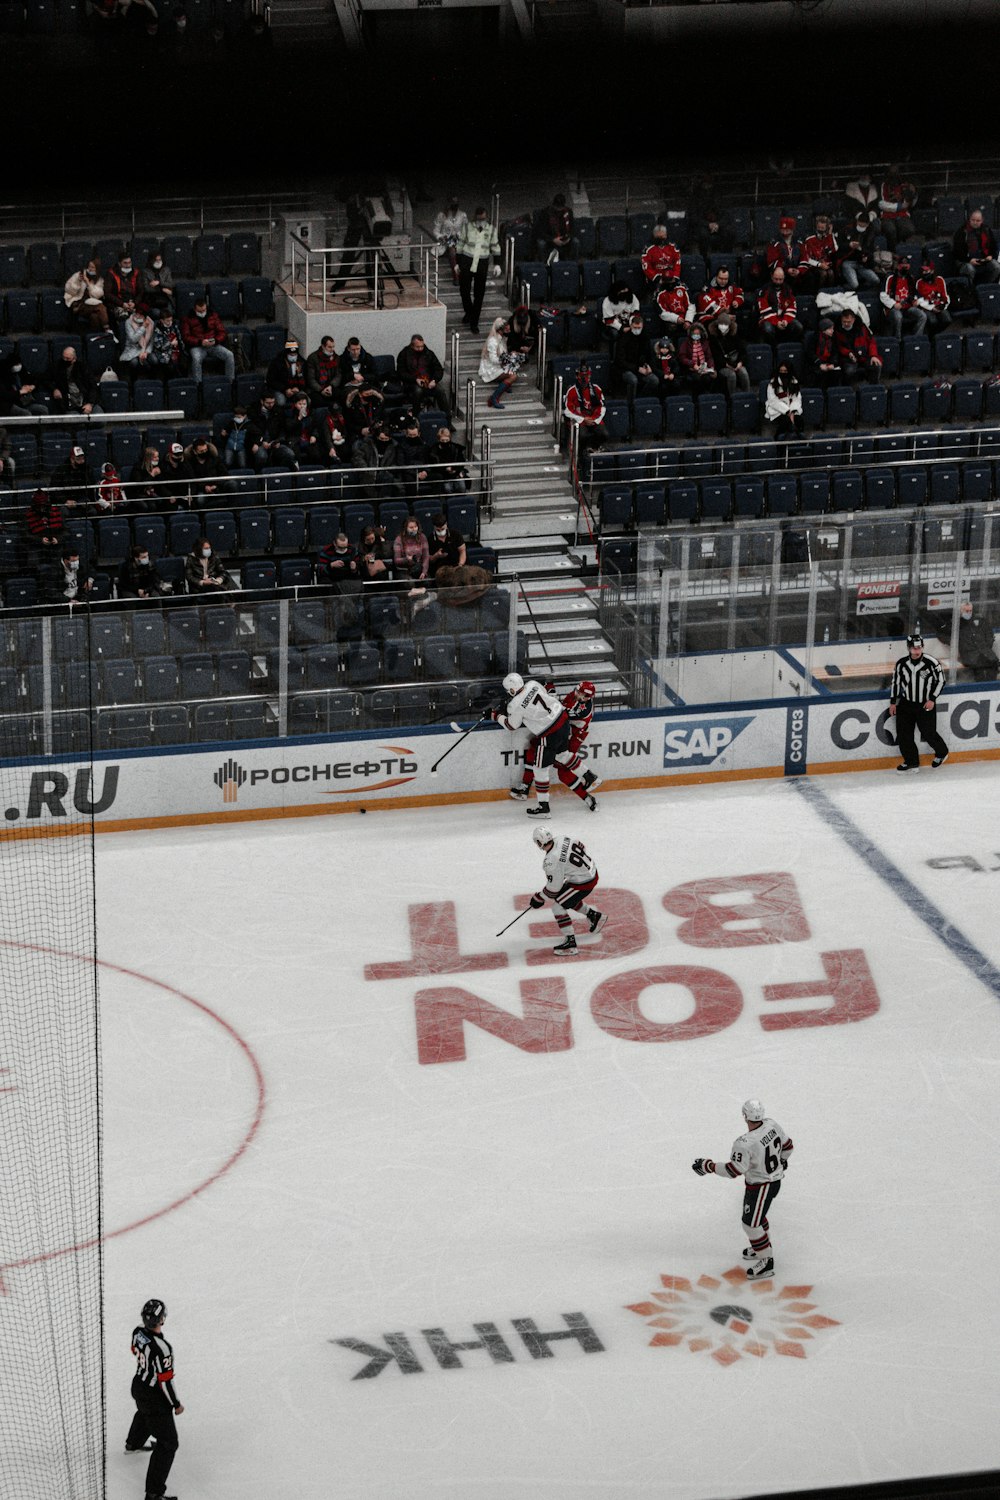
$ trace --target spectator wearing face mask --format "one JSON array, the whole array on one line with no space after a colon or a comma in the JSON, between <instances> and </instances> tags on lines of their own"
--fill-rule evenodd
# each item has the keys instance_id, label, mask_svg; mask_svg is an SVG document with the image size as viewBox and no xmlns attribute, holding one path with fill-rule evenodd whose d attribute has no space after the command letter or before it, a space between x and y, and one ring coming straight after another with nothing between
<instances>
[{"instance_id":1,"label":"spectator wearing face mask","mask_svg":"<svg viewBox=\"0 0 1000 1500\"><path fill-rule=\"evenodd\" d=\"M331 405L335 402L342 383L341 361L336 351L335 339L331 336L325 336L320 341L318 348L309 355L305 363L306 387L314 407Z\"/></svg>"},{"instance_id":2,"label":"spectator wearing face mask","mask_svg":"<svg viewBox=\"0 0 1000 1500\"><path fill-rule=\"evenodd\" d=\"M139 305L154 319L160 317L168 308L174 310L174 283L171 268L165 263L161 251L155 250L150 252L144 274L144 284Z\"/></svg>"},{"instance_id":3,"label":"spectator wearing face mask","mask_svg":"<svg viewBox=\"0 0 1000 1500\"><path fill-rule=\"evenodd\" d=\"M46 415L49 409L43 398L43 393L33 381L25 379L22 363L19 357L13 355L0 362L0 416Z\"/></svg>"},{"instance_id":4,"label":"spectator wearing face mask","mask_svg":"<svg viewBox=\"0 0 1000 1500\"><path fill-rule=\"evenodd\" d=\"M668 227L661 222L653 227L652 240L640 257L644 276L651 291L656 292L660 290L665 281L679 280L681 272L681 252L678 246L670 240Z\"/></svg>"},{"instance_id":5,"label":"spectator wearing face mask","mask_svg":"<svg viewBox=\"0 0 1000 1500\"><path fill-rule=\"evenodd\" d=\"M773 438L786 440L801 434L803 429L802 416L802 399L798 381L786 361L781 361L775 374L768 384L764 418L771 424L771 434Z\"/></svg>"},{"instance_id":6,"label":"spectator wearing face mask","mask_svg":"<svg viewBox=\"0 0 1000 1500\"><path fill-rule=\"evenodd\" d=\"M361 438L367 437L373 428L381 422L384 408L384 397L373 383L362 381L351 386L346 395L345 410L345 419L348 438L352 443Z\"/></svg>"},{"instance_id":7,"label":"spectator wearing face mask","mask_svg":"<svg viewBox=\"0 0 1000 1500\"><path fill-rule=\"evenodd\" d=\"M158 509L170 512L191 508L191 498L188 466L186 462L184 445L175 440L167 446L161 464L161 477L163 482L158 499Z\"/></svg>"},{"instance_id":8,"label":"spectator wearing face mask","mask_svg":"<svg viewBox=\"0 0 1000 1500\"><path fill-rule=\"evenodd\" d=\"M72 344L61 349L60 357L50 366L47 379L53 411L61 415L80 413L87 415L101 413L103 409L97 400L98 392L97 384Z\"/></svg>"},{"instance_id":9,"label":"spectator wearing face mask","mask_svg":"<svg viewBox=\"0 0 1000 1500\"><path fill-rule=\"evenodd\" d=\"M659 317L667 326L672 337L677 339L684 335L687 326L695 320L696 306L685 284L679 280L661 278L661 288L656 299L659 310Z\"/></svg>"},{"instance_id":10,"label":"spectator wearing face mask","mask_svg":"<svg viewBox=\"0 0 1000 1500\"><path fill-rule=\"evenodd\" d=\"M464 312L462 322L469 326L473 335L479 335L479 322L485 291L491 255L494 259L493 274L498 278L503 272L499 261L501 253L496 227L489 223L485 207L478 206L472 220L466 220L456 246L460 292Z\"/></svg>"},{"instance_id":11,"label":"spectator wearing face mask","mask_svg":"<svg viewBox=\"0 0 1000 1500\"><path fill-rule=\"evenodd\" d=\"M575 236L575 223L573 211L567 204L564 193L557 193L547 207L539 211L535 217L536 245L539 259L551 264L564 256L568 259L578 258L579 246Z\"/></svg>"},{"instance_id":12,"label":"spectator wearing face mask","mask_svg":"<svg viewBox=\"0 0 1000 1500\"><path fill-rule=\"evenodd\" d=\"M154 510L158 508L159 494L159 485L162 475L158 449L154 447L147 447L129 475L128 485L130 498L136 499L142 503L143 508Z\"/></svg>"},{"instance_id":13,"label":"spectator wearing face mask","mask_svg":"<svg viewBox=\"0 0 1000 1500\"><path fill-rule=\"evenodd\" d=\"M629 326L632 315L640 311L639 300L626 282L621 281L612 285L607 296L603 299L601 313L604 335L613 349L620 334Z\"/></svg>"},{"instance_id":14,"label":"spectator wearing face mask","mask_svg":"<svg viewBox=\"0 0 1000 1500\"><path fill-rule=\"evenodd\" d=\"M284 349L275 356L268 365L265 377L266 389L274 394L278 405L283 407L301 394L308 394L305 363L301 356L298 340L290 335L285 342Z\"/></svg>"},{"instance_id":15,"label":"spectator wearing face mask","mask_svg":"<svg viewBox=\"0 0 1000 1500\"><path fill-rule=\"evenodd\" d=\"M735 325L739 311L744 307L744 290L732 282L729 266L722 266L697 296L696 317L706 328L710 335L714 330L715 320L723 314L731 314Z\"/></svg>"},{"instance_id":16,"label":"spectator wearing face mask","mask_svg":"<svg viewBox=\"0 0 1000 1500\"><path fill-rule=\"evenodd\" d=\"M358 554L358 573L364 585L369 586L388 583L391 577L389 566L390 560L384 528L369 525L362 532Z\"/></svg>"},{"instance_id":17,"label":"spectator wearing face mask","mask_svg":"<svg viewBox=\"0 0 1000 1500\"><path fill-rule=\"evenodd\" d=\"M229 489L232 483L226 477L226 471L217 449L204 435L197 436L185 451L184 458L193 501L197 505L199 498L208 501L214 496Z\"/></svg>"},{"instance_id":18,"label":"spectator wearing face mask","mask_svg":"<svg viewBox=\"0 0 1000 1500\"><path fill-rule=\"evenodd\" d=\"M173 309L169 307L163 310L154 324L151 348L147 363L148 373L164 380L182 377L187 364L187 351Z\"/></svg>"},{"instance_id":19,"label":"spectator wearing face mask","mask_svg":"<svg viewBox=\"0 0 1000 1500\"><path fill-rule=\"evenodd\" d=\"M121 348L118 359L119 365L123 372L132 375L143 372L151 355L154 327L152 319L136 306L124 320L120 327Z\"/></svg>"},{"instance_id":20,"label":"spectator wearing face mask","mask_svg":"<svg viewBox=\"0 0 1000 1500\"><path fill-rule=\"evenodd\" d=\"M275 394L266 390L248 415L250 461L253 467L258 471L270 466L291 469L295 467L295 456L286 441L285 413L278 405Z\"/></svg>"},{"instance_id":21,"label":"spectator wearing face mask","mask_svg":"<svg viewBox=\"0 0 1000 1500\"><path fill-rule=\"evenodd\" d=\"M950 297L944 277L939 273L933 260L925 260L922 265L921 273L916 282L915 306L926 314L927 321L925 331L928 337L932 339L937 335L946 331L951 324Z\"/></svg>"},{"instance_id":22,"label":"spectator wearing face mask","mask_svg":"<svg viewBox=\"0 0 1000 1500\"><path fill-rule=\"evenodd\" d=\"M222 321L215 312L209 310L207 298L202 296L195 301L192 311L182 318L181 332L184 343L189 352L192 378L201 385L204 364L208 359L222 364L225 377L231 381L235 378L235 360L232 351L226 347L227 332Z\"/></svg>"},{"instance_id":23,"label":"spectator wearing face mask","mask_svg":"<svg viewBox=\"0 0 1000 1500\"><path fill-rule=\"evenodd\" d=\"M460 494L468 492L471 483L464 465L465 453L463 446L453 441L451 430L443 425L437 430L436 441L430 448L428 456L430 463L434 465L433 480L436 489L447 494Z\"/></svg>"},{"instance_id":24,"label":"spectator wearing face mask","mask_svg":"<svg viewBox=\"0 0 1000 1500\"><path fill-rule=\"evenodd\" d=\"M357 592L361 586L358 559L358 550L352 546L346 534L341 531L335 539L320 551L317 560L317 578L319 582L327 582L339 593Z\"/></svg>"},{"instance_id":25,"label":"spectator wearing face mask","mask_svg":"<svg viewBox=\"0 0 1000 1500\"><path fill-rule=\"evenodd\" d=\"M412 409L418 410L424 407L436 407L445 413L448 409L448 403L444 388L444 370L439 358L427 345L422 335L416 333L411 336L409 343L397 354L396 371Z\"/></svg>"},{"instance_id":26,"label":"spectator wearing face mask","mask_svg":"<svg viewBox=\"0 0 1000 1500\"><path fill-rule=\"evenodd\" d=\"M413 586L410 591L411 595L422 595L425 591L422 585L428 576L429 564L429 544L416 518L408 517L393 543L393 573L397 580L410 582Z\"/></svg>"},{"instance_id":27,"label":"spectator wearing face mask","mask_svg":"<svg viewBox=\"0 0 1000 1500\"><path fill-rule=\"evenodd\" d=\"M226 469L245 469L251 466L250 431L246 409L239 405L234 410L232 418L229 423L223 426L219 434L223 444L223 459Z\"/></svg>"},{"instance_id":28,"label":"spectator wearing face mask","mask_svg":"<svg viewBox=\"0 0 1000 1500\"><path fill-rule=\"evenodd\" d=\"M802 340L804 336L804 327L797 317L797 301L793 290L786 281L784 267L778 263L772 269L769 284L763 288L758 297L758 337L774 346L780 341Z\"/></svg>"},{"instance_id":29,"label":"spectator wearing face mask","mask_svg":"<svg viewBox=\"0 0 1000 1500\"><path fill-rule=\"evenodd\" d=\"M26 516L27 540L32 547L46 550L57 547L61 544L64 530L64 519L61 507L51 498L47 490L40 487L34 491L28 505Z\"/></svg>"},{"instance_id":30,"label":"spectator wearing face mask","mask_svg":"<svg viewBox=\"0 0 1000 1500\"><path fill-rule=\"evenodd\" d=\"M109 315L105 297L105 284L99 260L92 258L78 271L70 275L64 286L64 301L71 316L80 326L98 334L107 331L109 324Z\"/></svg>"},{"instance_id":31,"label":"spectator wearing face mask","mask_svg":"<svg viewBox=\"0 0 1000 1500\"><path fill-rule=\"evenodd\" d=\"M448 526L446 515L440 511L432 520L432 536L429 546L429 558L428 571L430 579L435 580L440 569L444 568L465 567L467 560L467 552L465 540L461 533Z\"/></svg>"},{"instance_id":32,"label":"spectator wearing face mask","mask_svg":"<svg viewBox=\"0 0 1000 1500\"><path fill-rule=\"evenodd\" d=\"M704 327L694 321L687 336L678 346L678 357L681 368L690 390L696 395L701 392L712 391L718 387L718 375L711 346Z\"/></svg>"},{"instance_id":33,"label":"spectator wearing face mask","mask_svg":"<svg viewBox=\"0 0 1000 1500\"><path fill-rule=\"evenodd\" d=\"M982 211L977 208L970 213L964 226L957 230L953 239L953 252L959 273L975 283L994 283L1000 280L1000 260L998 256L997 240L992 230L985 223Z\"/></svg>"},{"instance_id":34,"label":"spectator wearing face mask","mask_svg":"<svg viewBox=\"0 0 1000 1500\"><path fill-rule=\"evenodd\" d=\"M66 546L58 559L54 558L40 570L40 580L45 603L59 603L87 598L93 591L95 580L92 570L82 562L78 549L74 546Z\"/></svg>"},{"instance_id":35,"label":"spectator wearing face mask","mask_svg":"<svg viewBox=\"0 0 1000 1500\"><path fill-rule=\"evenodd\" d=\"M318 463L322 452L315 419L311 410L307 393L303 390L298 392L285 408L285 443L294 455L294 468L299 468L302 463L313 464Z\"/></svg>"},{"instance_id":36,"label":"spectator wearing face mask","mask_svg":"<svg viewBox=\"0 0 1000 1500\"><path fill-rule=\"evenodd\" d=\"M883 326L885 333L900 340L904 333L918 335L923 334L927 321L927 314L917 303L916 282L912 274L910 256L901 255L896 258L895 268L888 277L880 296L883 312Z\"/></svg>"},{"instance_id":37,"label":"spectator wearing face mask","mask_svg":"<svg viewBox=\"0 0 1000 1500\"><path fill-rule=\"evenodd\" d=\"M995 643L996 621L993 612L965 600L961 605L958 629L958 656L964 667L968 669L974 681L996 681L1000 675L1000 670ZM950 639L950 622L941 639Z\"/></svg>"},{"instance_id":38,"label":"spectator wearing face mask","mask_svg":"<svg viewBox=\"0 0 1000 1500\"><path fill-rule=\"evenodd\" d=\"M728 312L722 312L717 317L709 334L709 342L717 371L729 398L737 391L748 391L750 387L749 372L746 367L747 350L744 342L738 333L734 315Z\"/></svg>"},{"instance_id":39,"label":"spectator wearing face mask","mask_svg":"<svg viewBox=\"0 0 1000 1500\"><path fill-rule=\"evenodd\" d=\"M606 408L602 389L592 381L589 363L584 360L579 364L574 383L569 386L564 403L564 416L566 421L578 429L580 449L600 447L608 437L603 424Z\"/></svg>"},{"instance_id":40,"label":"spectator wearing face mask","mask_svg":"<svg viewBox=\"0 0 1000 1500\"><path fill-rule=\"evenodd\" d=\"M123 251L117 263L110 268L105 278L105 295L111 317L123 321L140 304L144 291L144 284L141 271L134 265L131 254Z\"/></svg>"},{"instance_id":41,"label":"spectator wearing face mask","mask_svg":"<svg viewBox=\"0 0 1000 1500\"><path fill-rule=\"evenodd\" d=\"M188 590L192 594L209 593L225 589L233 589L235 585L210 543L204 540L198 540L188 555L185 564L185 578Z\"/></svg>"},{"instance_id":42,"label":"spectator wearing face mask","mask_svg":"<svg viewBox=\"0 0 1000 1500\"><path fill-rule=\"evenodd\" d=\"M374 423L366 437L361 438L353 445L352 458L354 467L364 470L363 487L366 498L376 501L384 499L397 498L402 494L402 481L399 473L400 457L399 448L388 429L381 423Z\"/></svg>"},{"instance_id":43,"label":"spectator wearing face mask","mask_svg":"<svg viewBox=\"0 0 1000 1500\"><path fill-rule=\"evenodd\" d=\"M436 215L433 225L433 232L436 256L446 258L451 268L454 283L458 285L459 271L456 248L464 227L468 220L467 214L461 209L458 197L454 195L450 200L447 208Z\"/></svg>"},{"instance_id":44,"label":"spectator wearing face mask","mask_svg":"<svg viewBox=\"0 0 1000 1500\"><path fill-rule=\"evenodd\" d=\"M152 562L148 549L143 546L133 546L120 571L118 583L118 597L129 597L144 598L157 597L172 592L171 586L160 579Z\"/></svg>"}]
</instances>

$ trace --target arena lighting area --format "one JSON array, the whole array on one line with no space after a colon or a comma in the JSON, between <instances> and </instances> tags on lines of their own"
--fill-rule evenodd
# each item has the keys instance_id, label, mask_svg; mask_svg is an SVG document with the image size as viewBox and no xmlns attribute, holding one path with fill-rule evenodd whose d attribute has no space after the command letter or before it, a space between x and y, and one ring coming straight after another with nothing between
<instances>
[{"instance_id":1,"label":"arena lighting area","mask_svg":"<svg viewBox=\"0 0 1000 1500\"><path fill-rule=\"evenodd\" d=\"M283 1500L425 1500L652 1496L704 1500L996 1467L996 1300L990 1294L996 1211L985 1189L996 1152L998 961L994 896L1000 858L983 817L996 775L991 764L954 764L910 779L886 774L610 793L596 816L558 798L551 824L584 840L597 862L607 927L568 961L551 952L558 930L543 911L496 937L541 882L540 858L521 808L508 803L357 817L107 835L95 843L105 1102L106 1319L109 1500L139 1493L146 1457L120 1451L131 1413L129 1334L148 1295L166 1301L184 1413L170 1493L227 1500L252 1492ZM770 1215L776 1278L750 1286L744 1277L739 1185L691 1173L695 1156L727 1157L746 1096L759 1096L796 1143L788 1175ZM52 839L9 843L5 856L25 878ZM37 1272L5 1269L5 1319Z\"/></svg>"}]
</instances>

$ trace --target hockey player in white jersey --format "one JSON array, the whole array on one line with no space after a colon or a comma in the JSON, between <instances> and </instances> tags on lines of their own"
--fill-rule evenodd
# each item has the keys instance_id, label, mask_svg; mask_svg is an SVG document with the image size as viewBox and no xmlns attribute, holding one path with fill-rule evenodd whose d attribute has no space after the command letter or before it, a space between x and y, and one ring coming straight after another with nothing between
<instances>
[{"instance_id":1,"label":"hockey player in white jersey","mask_svg":"<svg viewBox=\"0 0 1000 1500\"><path fill-rule=\"evenodd\" d=\"M549 814L550 767L556 762L567 768L577 757L570 748L571 724L566 708L554 692L550 692L534 679L524 680L519 673L513 672L504 677L502 686L509 699L505 710L491 709L491 718L508 730L526 729L532 737L534 753L534 778L536 804L526 810L530 816L544 816ZM582 797L591 811L596 811L598 804L589 789L599 781L592 771L573 778L570 788Z\"/></svg>"},{"instance_id":2,"label":"hockey player in white jersey","mask_svg":"<svg viewBox=\"0 0 1000 1500\"><path fill-rule=\"evenodd\" d=\"M744 1176L745 1184L742 1224L750 1243L743 1251L743 1258L749 1261L746 1274L749 1279L762 1279L774 1276L774 1263L769 1233L767 1211L780 1189L793 1143L775 1120L766 1115L763 1104L758 1099L748 1099L741 1108L748 1130L735 1140L728 1163L718 1164L711 1159L698 1158L693 1163L693 1169L700 1177L712 1173L732 1179Z\"/></svg>"},{"instance_id":3,"label":"hockey player in white jersey","mask_svg":"<svg viewBox=\"0 0 1000 1500\"><path fill-rule=\"evenodd\" d=\"M531 897L530 906L539 909L547 899L551 901L556 922L565 937L554 946L554 952L571 956L578 952L576 938L572 930L571 911L578 911L587 918L591 934L601 930L607 922L607 914L585 903L599 881L595 862L581 841L567 835L557 841L548 825L533 829L533 841L544 853L543 866L546 881L544 889Z\"/></svg>"}]
</instances>

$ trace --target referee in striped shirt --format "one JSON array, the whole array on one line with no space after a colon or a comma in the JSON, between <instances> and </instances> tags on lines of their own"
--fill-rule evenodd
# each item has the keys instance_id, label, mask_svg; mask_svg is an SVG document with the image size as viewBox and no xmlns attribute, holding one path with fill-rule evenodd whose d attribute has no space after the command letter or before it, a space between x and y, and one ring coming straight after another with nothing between
<instances>
[{"instance_id":1,"label":"referee in striped shirt","mask_svg":"<svg viewBox=\"0 0 1000 1500\"><path fill-rule=\"evenodd\" d=\"M896 768L899 773L919 770L919 757L915 737L917 730L933 751L932 767L937 768L948 758L949 750L936 728L936 701L944 684L944 675L938 661L933 656L924 656L923 639L918 633L907 637L908 654L898 659L893 672L889 712L896 720L898 746L904 758Z\"/></svg>"}]
</instances>

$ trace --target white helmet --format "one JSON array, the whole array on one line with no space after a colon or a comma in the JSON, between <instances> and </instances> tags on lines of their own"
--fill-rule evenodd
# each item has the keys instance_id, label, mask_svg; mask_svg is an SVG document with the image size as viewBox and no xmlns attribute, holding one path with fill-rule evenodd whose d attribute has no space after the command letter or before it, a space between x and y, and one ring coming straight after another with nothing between
<instances>
[{"instance_id":1,"label":"white helmet","mask_svg":"<svg viewBox=\"0 0 1000 1500\"><path fill-rule=\"evenodd\" d=\"M761 1101L757 1099L751 1098L744 1102L742 1109L743 1118L748 1122L761 1122L765 1117L765 1112L764 1107Z\"/></svg>"},{"instance_id":2,"label":"white helmet","mask_svg":"<svg viewBox=\"0 0 1000 1500\"><path fill-rule=\"evenodd\" d=\"M540 848L545 849L554 845L554 837L551 828L546 825L533 828L532 832L533 842Z\"/></svg>"},{"instance_id":3,"label":"white helmet","mask_svg":"<svg viewBox=\"0 0 1000 1500\"><path fill-rule=\"evenodd\" d=\"M524 679L518 672L510 672L503 680L502 685L504 692L512 696L520 692L524 686Z\"/></svg>"}]
</instances>

